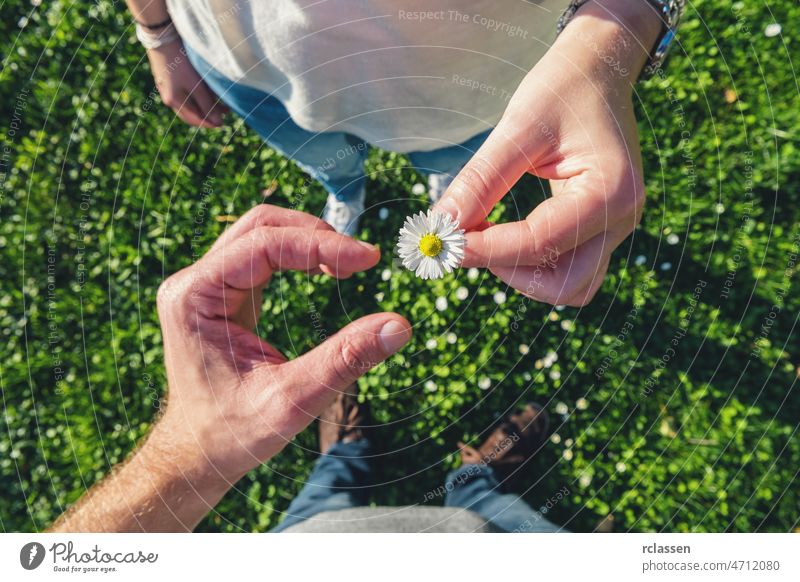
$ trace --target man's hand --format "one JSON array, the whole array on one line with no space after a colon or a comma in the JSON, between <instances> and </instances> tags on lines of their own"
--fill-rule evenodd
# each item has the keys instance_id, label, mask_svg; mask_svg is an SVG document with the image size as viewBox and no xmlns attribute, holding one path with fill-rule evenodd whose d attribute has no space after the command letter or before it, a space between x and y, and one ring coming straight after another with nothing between
<instances>
[{"instance_id":1,"label":"man's hand","mask_svg":"<svg viewBox=\"0 0 800 582\"><path fill-rule=\"evenodd\" d=\"M190 62L181 42L176 41L161 47L147 50L153 76L164 104L175 112L183 121L192 126L208 128L222 127L224 114L228 109L203 81Z\"/></svg>"},{"instance_id":2,"label":"man's hand","mask_svg":"<svg viewBox=\"0 0 800 582\"><path fill-rule=\"evenodd\" d=\"M159 312L165 343L165 362L168 375L169 401L162 423L188 446L196 446L222 475L233 481L278 452L360 376L404 345L410 338L410 326L401 316L391 313L374 314L353 322L313 350L291 361L253 332L259 316L261 291L276 270L316 271L322 265L335 276L372 268L380 258L378 248L337 233L325 222L300 212L264 205L245 215L200 261L166 280L159 292Z\"/></svg>"},{"instance_id":3,"label":"man's hand","mask_svg":"<svg viewBox=\"0 0 800 582\"><path fill-rule=\"evenodd\" d=\"M356 320L312 350L291 361L255 333L261 305L261 292L276 271L291 269L344 276L373 267L380 260L378 248L337 233L323 221L300 212L263 205L249 212L229 229L200 261L165 280L158 293L158 308L162 327L169 392L166 411L135 455L82 498L76 506L56 522L53 531L190 531L243 474L275 455L360 376L405 345L412 335L409 323L396 313L378 313Z\"/></svg>"},{"instance_id":4,"label":"man's hand","mask_svg":"<svg viewBox=\"0 0 800 582\"><path fill-rule=\"evenodd\" d=\"M581 306L590 301L603 281L612 251L630 234L640 220L644 199L643 173L636 124L632 108L632 87L662 26L648 3L623 0L599 0L587 3L515 92L500 123L453 183L437 208L456 216L468 233L464 267L485 267L514 288L533 299L547 303ZM537 206L523 221L494 225L485 221L492 209L526 171L550 181L553 196Z\"/></svg>"}]
</instances>

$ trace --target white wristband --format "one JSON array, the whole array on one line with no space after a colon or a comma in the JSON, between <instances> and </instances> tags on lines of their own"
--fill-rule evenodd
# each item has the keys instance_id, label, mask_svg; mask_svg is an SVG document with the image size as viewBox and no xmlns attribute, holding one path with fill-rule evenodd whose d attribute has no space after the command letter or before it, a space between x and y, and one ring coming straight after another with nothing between
<instances>
[{"instance_id":1,"label":"white wristband","mask_svg":"<svg viewBox=\"0 0 800 582\"><path fill-rule=\"evenodd\" d=\"M157 32L150 31L138 23L136 25L136 36L140 43L147 49L155 49L181 39L173 23L170 23Z\"/></svg>"}]
</instances>

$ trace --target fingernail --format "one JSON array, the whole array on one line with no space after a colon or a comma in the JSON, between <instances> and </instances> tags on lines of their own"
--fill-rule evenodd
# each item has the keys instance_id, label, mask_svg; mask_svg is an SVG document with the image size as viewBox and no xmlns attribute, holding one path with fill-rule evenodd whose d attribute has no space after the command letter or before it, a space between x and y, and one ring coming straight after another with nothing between
<instances>
[{"instance_id":1,"label":"fingernail","mask_svg":"<svg viewBox=\"0 0 800 582\"><path fill-rule=\"evenodd\" d=\"M391 354L395 353L409 341L411 333L408 327L395 320L391 320L384 325L379 332L380 340L386 353Z\"/></svg>"},{"instance_id":2,"label":"fingernail","mask_svg":"<svg viewBox=\"0 0 800 582\"><path fill-rule=\"evenodd\" d=\"M454 200L448 198L439 203L435 208L436 210L449 215L455 220L459 220L459 216L460 212L458 207Z\"/></svg>"},{"instance_id":3,"label":"fingernail","mask_svg":"<svg viewBox=\"0 0 800 582\"><path fill-rule=\"evenodd\" d=\"M363 241L357 241L359 245L370 250L374 250L375 248L375 246L367 242Z\"/></svg>"}]
</instances>

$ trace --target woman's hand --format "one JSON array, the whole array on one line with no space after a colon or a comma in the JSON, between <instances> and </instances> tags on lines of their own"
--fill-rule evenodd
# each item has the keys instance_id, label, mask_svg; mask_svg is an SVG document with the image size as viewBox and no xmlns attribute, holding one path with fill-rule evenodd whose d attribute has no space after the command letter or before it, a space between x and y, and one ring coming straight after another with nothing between
<instances>
[{"instance_id":1,"label":"woman's hand","mask_svg":"<svg viewBox=\"0 0 800 582\"><path fill-rule=\"evenodd\" d=\"M154 49L149 49L147 53L155 81L164 104L175 112L183 121L192 126L208 128L217 128L223 126L223 115L228 109L209 88L191 64L181 41L176 41Z\"/></svg>"},{"instance_id":2,"label":"woman's hand","mask_svg":"<svg viewBox=\"0 0 800 582\"><path fill-rule=\"evenodd\" d=\"M486 267L506 283L533 299L547 303L580 306L590 301L603 281L612 251L632 232L640 219L645 196L639 142L632 104L632 87L660 30L660 21L654 13L627 20L608 13L613 1L587 3L545 56L523 80L496 129L454 181L438 208L458 218L467 232L467 250L464 266ZM553 196L537 206L523 221L493 225L484 221L492 209L526 171L550 181ZM629 3L620 12L635 4L649 8L646 2Z\"/></svg>"}]
</instances>

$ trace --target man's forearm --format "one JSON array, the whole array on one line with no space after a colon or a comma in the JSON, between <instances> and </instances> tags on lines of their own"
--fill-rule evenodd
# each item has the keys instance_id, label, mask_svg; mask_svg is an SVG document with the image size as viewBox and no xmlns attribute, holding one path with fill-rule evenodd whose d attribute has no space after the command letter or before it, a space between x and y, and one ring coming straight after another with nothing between
<instances>
[{"instance_id":1,"label":"man's forearm","mask_svg":"<svg viewBox=\"0 0 800 582\"><path fill-rule=\"evenodd\" d=\"M69 510L56 521L50 531L57 532L183 532L193 530L199 522L219 501L234 483L222 477L209 465L198 451L172 443L168 430L156 424L148 439L138 448L126 462L93 487Z\"/></svg>"}]
</instances>

